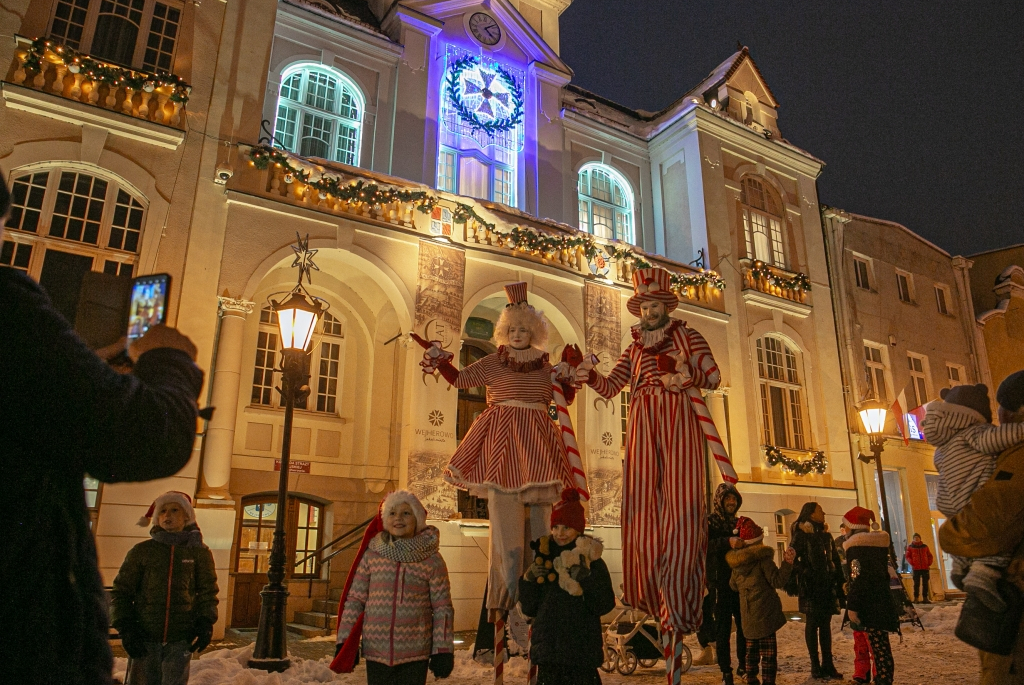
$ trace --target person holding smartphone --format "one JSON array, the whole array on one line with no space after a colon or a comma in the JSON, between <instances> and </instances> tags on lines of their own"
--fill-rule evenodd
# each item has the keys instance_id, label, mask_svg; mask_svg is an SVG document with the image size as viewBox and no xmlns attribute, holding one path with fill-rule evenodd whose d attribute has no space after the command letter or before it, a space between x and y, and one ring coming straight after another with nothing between
<instances>
[{"instance_id":1,"label":"person holding smartphone","mask_svg":"<svg viewBox=\"0 0 1024 685\"><path fill-rule=\"evenodd\" d=\"M187 337L167 326L154 326L128 349L135 366L130 374L118 373L88 348L53 305L45 291L26 274L8 267L0 267L0 456L5 492L5 511L0 530L0 681L26 685L57 683L74 685L113 684L106 606L83 489L84 474L108 483L149 480L171 476L186 464L192 455L202 371L195 365L196 347ZM0 180L0 238L11 200L6 184Z\"/></svg>"}]
</instances>

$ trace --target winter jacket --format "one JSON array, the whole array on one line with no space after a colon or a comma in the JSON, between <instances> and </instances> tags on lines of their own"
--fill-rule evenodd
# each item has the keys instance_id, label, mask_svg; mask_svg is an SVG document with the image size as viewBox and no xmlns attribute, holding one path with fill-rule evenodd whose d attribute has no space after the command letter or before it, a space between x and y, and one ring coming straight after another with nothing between
<instances>
[{"instance_id":1,"label":"winter jacket","mask_svg":"<svg viewBox=\"0 0 1024 685\"><path fill-rule=\"evenodd\" d=\"M338 628L338 642L344 642L360 614L365 611L362 637L364 658L390 666L427 659L433 654L453 652L454 612L450 594L450 585L447 567L439 552L439 530L432 526L428 526L410 539L394 538L384 531L371 541L356 570Z\"/></svg>"},{"instance_id":2,"label":"winter jacket","mask_svg":"<svg viewBox=\"0 0 1024 685\"><path fill-rule=\"evenodd\" d=\"M707 574L707 583L709 587L719 591L729 591L731 570L725 556L730 550L729 539L734 536L734 531L737 521L737 514L730 515L726 513L723 502L725 497L730 494L736 497L738 503L737 512L742 505L742 497L734 485L722 482L717 488L713 498L711 514L708 519Z\"/></svg>"},{"instance_id":3,"label":"winter jacket","mask_svg":"<svg viewBox=\"0 0 1024 685\"><path fill-rule=\"evenodd\" d=\"M889 535L883 531L870 532L858 532L849 537L844 544L850 575L849 587L847 595L847 611L857 612L859 624L864 627L893 632L899 632L899 623L897 609L890 590L889 559Z\"/></svg>"},{"instance_id":4,"label":"winter jacket","mask_svg":"<svg viewBox=\"0 0 1024 685\"><path fill-rule=\"evenodd\" d=\"M601 617L615 608L615 594L607 566L601 557L603 547L598 540L581 536L567 546L559 546L547 535L530 544L534 551L534 558L552 562L562 557L563 552L588 559L589 575L578 581L578 589L566 575L567 571L561 566L551 565L559 579L551 583L545 578L533 581L519 579L519 600L522 614L534 618L530 651L531 660L536 664L575 666L581 669L596 669L604 662Z\"/></svg>"},{"instance_id":5,"label":"winter jacket","mask_svg":"<svg viewBox=\"0 0 1024 685\"><path fill-rule=\"evenodd\" d=\"M180 533L169 533L155 525L151 531L151 539L138 544L129 551L113 583L111 594L111 623L119 632L139 629L147 642L162 642L191 641L198 634L196 628L204 623L211 625L217 621L218 587L212 551L203 543L201 532L194 523Z\"/></svg>"},{"instance_id":6,"label":"winter jacket","mask_svg":"<svg viewBox=\"0 0 1024 685\"><path fill-rule=\"evenodd\" d=\"M911 543L906 549L905 556L906 560L915 571L922 571L930 569L933 562L933 557L927 545L922 542L921 544Z\"/></svg>"},{"instance_id":7,"label":"winter jacket","mask_svg":"<svg viewBox=\"0 0 1024 685\"><path fill-rule=\"evenodd\" d=\"M731 570L730 587L739 593L741 616L744 636L748 639L759 639L769 637L785 625L786 620L776 588L781 589L786 583L792 571L792 565L784 561L780 569L773 560L774 550L762 544L758 543L727 552L726 558Z\"/></svg>"},{"instance_id":8,"label":"winter jacket","mask_svg":"<svg viewBox=\"0 0 1024 685\"><path fill-rule=\"evenodd\" d=\"M939 530L939 541L943 550L951 554L972 558L1013 553L1014 557L1007 569L1007 578L1024 591L1024 518L1024 445L1019 445L1004 452L998 459L994 476L974 493L966 507L960 513L946 521ZM1006 657L981 652L981 685L1024 685L1024 621L1022 623L1013 653Z\"/></svg>"},{"instance_id":9,"label":"winter jacket","mask_svg":"<svg viewBox=\"0 0 1024 685\"><path fill-rule=\"evenodd\" d=\"M794 526L791 545L796 551L793 574L786 590L799 597L799 610L806 615L837 615L845 601L843 586L845 581L840 557L834 539L821 525L808 520Z\"/></svg>"},{"instance_id":10,"label":"winter jacket","mask_svg":"<svg viewBox=\"0 0 1024 685\"><path fill-rule=\"evenodd\" d=\"M926 405L926 415L922 423L922 428L929 443L935 445L934 463L940 475L936 504L937 508L948 517L956 515L967 503L971 495L992 475L997 456L1001 451L1024 441L1024 423L1010 423L998 426L991 425L976 411L967 407L938 400Z\"/></svg>"},{"instance_id":11,"label":"winter jacket","mask_svg":"<svg viewBox=\"0 0 1024 685\"><path fill-rule=\"evenodd\" d=\"M82 488L85 473L104 482L140 481L168 477L182 468L190 458L195 437L196 403L203 375L186 353L172 349L155 349L142 355L129 375L118 374L86 347L36 282L14 269L0 266L0 405L4 412L0 443L6 509L0 536L0 681L31 685L56 682L65 685L110 683L113 661L109 646L106 604Z\"/></svg>"}]
</instances>

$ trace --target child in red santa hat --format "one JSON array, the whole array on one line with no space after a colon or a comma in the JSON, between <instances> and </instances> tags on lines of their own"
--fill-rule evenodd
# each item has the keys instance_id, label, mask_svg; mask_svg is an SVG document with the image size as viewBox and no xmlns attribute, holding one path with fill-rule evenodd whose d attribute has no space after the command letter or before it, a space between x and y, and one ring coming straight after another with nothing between
<instances>
[{"instance_id":1,"label":"child in red santa hat","mask_svg":"<svg viewBox=\"0 0 1024 685\"><path fill-rule=\"evenodd\" d=\"M523 614L534 618L529 659L538 666L537 685L600 685L599 667L604 662L603 639L600 618L615 607L615 595L608 569L601 557L604 545L597 539L584 535L586 520L579 492L574 488L565 488L558 503L553 506L550 520L551 533L531 543L535 559L519 582L519 602Z\"/></svg>"},{"instance_id":2,"label":"child in red santa hat","mask_svg":"<svg viewBox=\"0 0 1024 685\"><path fill-rule=\"evenodd\" d=\"M204 650L209 644L217 618L218 586L212 552L203 542L190 497L185 493L172 491L159 495L139 522L140 527L151 524L150 539L135 545L128 553L112 585L111 623L118 631L123 647L129 656L126 682L150 685L187 685L192 654Z\"/></svg>"}]
</instances>

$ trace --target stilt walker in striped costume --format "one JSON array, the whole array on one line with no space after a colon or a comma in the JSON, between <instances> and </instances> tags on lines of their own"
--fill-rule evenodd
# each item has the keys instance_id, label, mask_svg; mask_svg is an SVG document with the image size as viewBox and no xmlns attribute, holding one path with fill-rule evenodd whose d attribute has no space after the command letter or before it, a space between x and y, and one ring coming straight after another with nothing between
<instances>
[{"instance_id":1,"label":"stilt walker in striped costume","mask_svg":"<svg viewBox=\"0 0 1024 685\"><path fill-rule=\"evenodd\" d=\"M519 580L526 568L525 549L528 542L549 533L551 505L559 500L563 488L581 488L583 498L588 496L574 441L562 438L568 416L560 417L563 427L556 426L547 411L554 397L554 379L565 399L559 398L559 406L570 403L575 395L575 372L567 361L553 368L544 349L548 336L546 317L527 302L527 283L516 283L504 286L509 302L499 317L494 336L499 350L459 371L452 364L453 355L436 345L417 339L426 349L421 365L426 373L438 372L457 389L487 386L487 408L474 422L450 460L444 480L479 497L487 497L491 525L487 606L490 621L495 624L496 682L500 682L500 660L504 660L506 613L516 605ZM567 452L566 441L575 449L571 455Z\"/></svg>"},{"instance_id":2,"label":"stilt walker in striped costume","mask_svg":"<svg viewBox=\"0 0 1024 685\"><path fill-rule=\"evenodd\" d=\"M623 481L622 526L625 601L658 616L662 625L670 684L679 680L683 635L697 630L702 622L701 608L705 585L705 557L707 540L704 485L704 444L705 438L727 482L737 479L698 390L718 388L720 373L705 339L696 331L668 315L679 305L671 286L670 273L660 268L639 269L633 274L634 296L627 301L627 309L641 320L632 328L633 343L626 349L607 378L598 374L587 360L577 368L577 379L588 383L605 399L615 398L628 383L631 391Z\"/></svg>"}]
</instances>

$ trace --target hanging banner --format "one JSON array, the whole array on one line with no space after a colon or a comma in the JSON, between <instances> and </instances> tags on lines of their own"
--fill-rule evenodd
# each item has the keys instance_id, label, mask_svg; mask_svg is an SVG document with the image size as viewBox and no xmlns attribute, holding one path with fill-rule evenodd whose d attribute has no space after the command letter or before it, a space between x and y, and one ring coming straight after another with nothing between
<instances>
[{"instance_id":1,"label":"hanging banner","mask_svg":"<svg viewBox=\"0 0 1024 685\"><path fill-rule=\"evenodd\" d=\"M450 350L460 339L465 271L465 254L462 250L430 240L421 240L419 245L418 264L418 283L415 306L415 331L429 341L440 340L444 348Z\"/></svg>"},{"instance_id":2,"label":"hanging banner","mask_svg":"<svg viewBox=\"0 0 1024 685\"><path fill-rule=\"evenodd\" d=\"M587 399L586 443L587 447L587 477L591 495L588 521L594 526L619 526L622 494L622 462L623 406L620 399L605 400L591 390L585 392ZM585 335L586 353L593 354L599 359L598 371L607 376L621 353L621 295L617 288L588 281L585 285Z\"/></svg>"}]
</instances>

